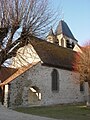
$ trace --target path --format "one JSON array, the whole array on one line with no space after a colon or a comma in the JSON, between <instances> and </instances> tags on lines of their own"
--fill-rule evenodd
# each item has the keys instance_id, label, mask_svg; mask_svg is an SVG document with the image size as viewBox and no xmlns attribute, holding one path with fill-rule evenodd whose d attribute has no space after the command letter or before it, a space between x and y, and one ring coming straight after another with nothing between
<instances>
[{"instance_id":1,"label":"path","mask_svg":"<svg viewBox=\"0 0 90 120\"><path fill-rule=\"evenodd\" d=\"M49 118L36 116L34 115L26 114L17 112L4 107L1 105L0 106L0 120L57 120L55 119Z\"/></svg>"}]
</instances>

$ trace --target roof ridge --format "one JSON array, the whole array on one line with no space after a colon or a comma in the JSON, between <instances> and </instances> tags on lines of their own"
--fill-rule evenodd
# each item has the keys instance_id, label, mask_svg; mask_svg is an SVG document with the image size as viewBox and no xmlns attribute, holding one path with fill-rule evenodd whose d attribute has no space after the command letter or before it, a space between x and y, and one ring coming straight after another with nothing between
<instances>
[{"instance_id":1,"label":"roof ridge","mask_svg":"<svg viewBox=\"0 0 90 120\"><path fill-rule=\"evenodd\" d=\"M56 29L56 35L62 34L74 40L76 40L69 27L67 24L64 20L61 20L58 25Z\"/></svg>"}]
</instances>

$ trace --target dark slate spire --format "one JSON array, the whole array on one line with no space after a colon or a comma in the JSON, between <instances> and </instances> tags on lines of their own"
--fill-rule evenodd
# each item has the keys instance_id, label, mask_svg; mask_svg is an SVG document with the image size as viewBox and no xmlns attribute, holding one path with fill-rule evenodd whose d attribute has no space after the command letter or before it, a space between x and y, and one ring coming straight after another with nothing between
<instances>
[{"instance_id":1,"label":"dark slate spire","mask_svg":"<svg viewBox=\"0 0 90 120\"><path fill-rule=\"evenodd\" d=\"M48 35L49 36L54 36L54 33L52 28L52 26Z\"/></svg>"},{"instance_id":2,"label":"dark slate spire","mask_svg":"<svg viewBox=\"0 0 90 120\"><path fill-rule=\"evenodd\" d=\"M73 35L67 24L62 20L61 20L58 25L56 31L56 35L58 35L62 34L74 40L76 40Z\"/></svg>"}]
</instances>

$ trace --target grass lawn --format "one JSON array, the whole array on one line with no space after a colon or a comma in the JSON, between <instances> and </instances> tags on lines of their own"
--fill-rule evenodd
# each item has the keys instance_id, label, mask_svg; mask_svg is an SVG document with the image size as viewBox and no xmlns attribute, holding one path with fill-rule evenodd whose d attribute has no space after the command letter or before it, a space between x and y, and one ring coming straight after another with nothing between
<instances>
[{"instance_id":1,"label":"grass lawn","mask_svg":"<svg viewBox=\"0 0 90 120\"><path fill-rule=\"evenodd\" d=\"M35 115L48 117L53 118L67 120L90 120L90 108L87 108L83 105L58 105L54 106L51 106L37 107L19 108L13 109L19 112L28 113L26 114L31 114Z\"/></svg>"}]
</instances>

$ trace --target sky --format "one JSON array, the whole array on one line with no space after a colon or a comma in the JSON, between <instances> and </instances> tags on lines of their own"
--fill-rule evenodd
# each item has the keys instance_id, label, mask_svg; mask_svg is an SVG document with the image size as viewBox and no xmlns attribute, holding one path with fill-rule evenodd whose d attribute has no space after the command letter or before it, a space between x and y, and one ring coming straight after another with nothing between
<instances>
[{"instance_id":1,"label":"sky","mask_svg":"<svg viewBox=\"0 0 90 120\"><path fill-rule=\"evenodd\" d=\"M84 41L86 41L90 40L90 0L50 0L51 4L52 5L54 10L56 10L60 11L60 13L61 19L62 19L66 22L74 36L78 41L79 44L82 45L86 42Z\"/></svg>"}]
</instances>

